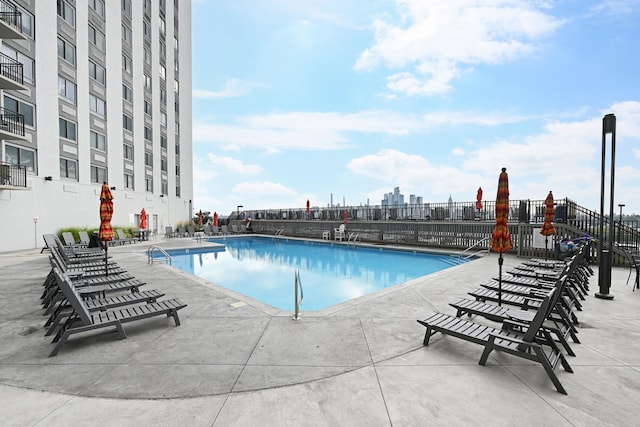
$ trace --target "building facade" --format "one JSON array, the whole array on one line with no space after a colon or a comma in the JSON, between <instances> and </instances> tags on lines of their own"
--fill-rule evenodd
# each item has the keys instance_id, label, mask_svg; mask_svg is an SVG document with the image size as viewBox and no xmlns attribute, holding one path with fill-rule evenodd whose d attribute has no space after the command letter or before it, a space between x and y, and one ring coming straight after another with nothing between
<instances>
[{"instance_id":1,"label":"building facade","mask_svg":"<svg viewBox=\"0 0 640 427\"><path fill-rule=\"evenodd\" d=\"M0 113L1 164L0 185L0 252L44 246L41 234L55 232L64 227L99 227L99 196L102 183L107 181L114 196L113 227L135 227L143 207L148 215L148 229L163 233L165 226L188 220L192 215L191 4L190 0L0 0L0 29L1 49L0 90L2 101Z\"/></svg>"}]
</instances>

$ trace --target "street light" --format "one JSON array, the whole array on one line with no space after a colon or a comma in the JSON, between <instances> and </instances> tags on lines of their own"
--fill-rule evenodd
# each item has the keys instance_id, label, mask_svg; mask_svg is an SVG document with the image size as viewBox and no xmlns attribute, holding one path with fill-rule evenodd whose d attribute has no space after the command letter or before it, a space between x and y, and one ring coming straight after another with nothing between
<instances>
[{"instance_id":1,"label":"street light","mask_svg":"<svg viewBox=\"0 0 640 427\"><path fill-rule=\"evenodd\" d=\"M615 297L609 293L611 282L612 251L614 242L614 185L615 163L616 127L616 118L614 114L608 114L603 117L602 136L601 177L601 189L600 212L598 250L599 274L599 292L594 293L596 297L602 299L611 300ZM611 160L610 187L609 232L606 238L608 245L605 250L604 217L605 179L606 139L607 134L611 134Z\"/></svg>"},{"instance_id":2,"label":"street light","mask_svg":"<svg viewBox=\"0 0 640 427\"><path fill-rule=\"evenodd\" d=\"M243 208L243 205L238 205L237 208L237 219L240 220L240 216L239 212L240 208Z\"/></svg>"}]
</instances>

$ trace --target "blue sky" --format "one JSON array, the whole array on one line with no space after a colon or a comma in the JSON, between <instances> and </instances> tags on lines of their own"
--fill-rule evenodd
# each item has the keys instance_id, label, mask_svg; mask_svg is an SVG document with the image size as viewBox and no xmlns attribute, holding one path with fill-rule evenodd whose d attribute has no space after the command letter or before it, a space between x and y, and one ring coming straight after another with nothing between
<instances>
[{"instance_id":1,"label":"blue sky","mask_svg":"<svg viewBox=\"0 0 640 427\"><path fill-rule=\"evenodd\" d=\"M407 201L410 194L422 195L425 202L474 201L478 186L483 187L485 199L494 199L501 167L509 172L511 199L543 200L551 189L556 198L569 198L590 209L599 210L602 116L612 112L617 118L615 205L625 203L624 214L640 211L640 0L233 0L194 0L192 5L194 209L216 211L226 216L242 204L246 209L303 208L308 198L313 206L327 206L333 193L334 204L379 204L384 194L399 186Z\"/></svg>"}]
</instances>

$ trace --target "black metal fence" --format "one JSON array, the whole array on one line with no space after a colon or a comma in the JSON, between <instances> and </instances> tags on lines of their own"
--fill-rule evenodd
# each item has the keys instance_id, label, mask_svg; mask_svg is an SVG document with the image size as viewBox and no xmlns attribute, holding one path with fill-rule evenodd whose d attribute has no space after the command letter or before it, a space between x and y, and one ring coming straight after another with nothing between
<instances>
[{"instance_id":1,"label":"black metal fence","mask_svg":"<svg viewBox=\"0 0 640 427\"><path fill-rule=\"evenodd\" d=\"M21 187L27 188L27 174L26 167L22 165L15 165L6 163L2 162L4 163L0 163L0 186Z\"/></svg>"},{"instance_id":2,"label":"black metal fence","mask_svg":"<svg viewBox=\"0 0 640 427\"><path fill-rule=\"evenodd\" d=\"M23 85L24 81L23 64L8 56L4 54L0 53L0 74L7 78L16 82Z\"/></svg>"}]
</instances>

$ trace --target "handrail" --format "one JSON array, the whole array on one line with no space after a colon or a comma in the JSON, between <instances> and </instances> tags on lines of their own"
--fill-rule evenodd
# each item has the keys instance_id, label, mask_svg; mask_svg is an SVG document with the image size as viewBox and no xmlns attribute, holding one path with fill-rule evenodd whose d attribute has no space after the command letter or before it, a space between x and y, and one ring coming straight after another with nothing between
<instances>
[{"instance_id":1,"label":"handrail","mask_svg":"<svg viewBox=\"0 0 640 427\"><path fill-rule=\"evenodd\" d=\"M357 233L350 233L348 237L347 244L353 243L354 248L359 238L359 234ZM352 239L353 236L353 241Z\"/></svg>"},{"instance_id":2,"label":"handrail","mask_svg":"<svg viewBox=\"0 0 640 427\"><path fill-rule=\"evenodd\" d=\"M303 290L299 275L299 271L297 268L295 271L295 285L294 293L295 301L294 306L295 304L295 309L294 313L293 320L300 320L299 306L303 301L304 296L303 295ZM300 291L300 299L298 299L298 288Z\"/></svg>"},{"instance_id":3,"label":"handrail","mask_svg":"<svg viewBox=\"0 0 640 427\"><path fill-rule=\"evenodd\" d=\"M284 234L285 228L281 228L277 230L274 235L276 237L280 237L284 236Z\"/></svg>"},{"instance_id":4,"label":"handrail","mask_svg":"<svg viewBox=\"0 0 640 427\"><path fill-rule=\"evenodd\" d=\"M154 259L152 255L153 255L154 250L158 250L160 253L164 255L166 261L168 261L169 265L172 265L172 259L170 255L162 248L156 245L152 245L147 251L148 261L148 263L153 264Z\"/></svg>"},{"instance_id":5,"label":"handrail","mask_svg":"<svg viewBox=\"0 0 640 427\"><path fill-rule=\"evenodd\" d=\"M483 250L481 250L475 253L465 256L466 253L475 247L488 240L491 240L491 237L486 237L476 242L472 245L463 251L460 255L460 257L465 258L469 258L479 253L483 252ZM489 252L489 249L486 249L487 253Z\"/></svg>"}]
</instances>

